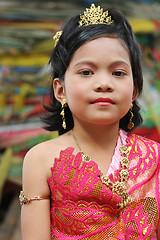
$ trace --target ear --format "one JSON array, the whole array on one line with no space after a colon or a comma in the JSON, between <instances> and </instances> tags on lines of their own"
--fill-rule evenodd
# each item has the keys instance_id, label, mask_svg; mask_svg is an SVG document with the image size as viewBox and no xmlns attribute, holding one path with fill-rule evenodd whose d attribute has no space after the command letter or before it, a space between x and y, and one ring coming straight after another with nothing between
<instances>
[{"instance_id":1,"label":"ear","mask_svg":"<svg viewBox=\"0 0 160 240\"><path fill-rule=\"evenodd\" d=\"M138 93L138 88L137 83L134 87L132 99L132 101L136 100Z\"/></svg>"},{"instance_id":2,"label":"ear","mask_svg":"<svg viewBox=\"0 0 160 240\"><path fill-rule=\"evenodd\" d=\"M65 97L64 85L63 82L60 81L59 78L55 78L53 81L53 88L55 96L56 99L60 102L62 102L62 99L66 98Z\"/></svg>"}]
</instances>

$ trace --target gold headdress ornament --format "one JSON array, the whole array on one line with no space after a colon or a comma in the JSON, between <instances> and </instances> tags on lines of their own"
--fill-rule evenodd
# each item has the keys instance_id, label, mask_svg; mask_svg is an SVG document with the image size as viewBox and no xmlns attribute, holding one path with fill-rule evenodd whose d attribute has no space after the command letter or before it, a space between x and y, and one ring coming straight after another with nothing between
<instances>
[{"instance_id":1,"label":"gold headdress ornament","mask_svg":"<svg viewBox=\"0 0 160 240\"><path fill-rule=\"evenodd\" d=\"M84 25L86 26L90 25L99 24L106 24L108 25L113 23L115 21L111 20L111 16L108 16L108 11L103 12L103 8L100 8L100 6L96 7L95 4L91 4L90 10L89 8L86 8L86 11L84 11L84 15L80 15L80 19L79 24L80 27Z\"/></svg>"},{"instance_id":2,"label":"gold headdress ornament","mask_svg":"<svg viewBox=\"0 0 160 240\"><path fill-rule=\"evenodd\" d=\"M55 46L56 46L58 42L61 35L62 35L62 31L60 31L56 32L56 33L53 37L53 38L55 41Z\"/></svg>"},{"instance_id":3,"label":"gold headdress ornament","mask_svg":"<svg viewBox=\"0 0 160 240\"><path fill-rule=\"evenodd\" d=\"M91 6L90 8L86 8L86 11L84 11L84 15L80 15L79 27L91 25L104 24L109 25L113 23L114 21L115 20L111 20L111 16L108 16L108 11L103 12L103 8L100 8L100 6L96 7L95 4L91 4ZM62 35L62 31L58 31L53 38L55 41L55 46L56 46L58 42L61 35Z\"/></svg>"}]
</instances>

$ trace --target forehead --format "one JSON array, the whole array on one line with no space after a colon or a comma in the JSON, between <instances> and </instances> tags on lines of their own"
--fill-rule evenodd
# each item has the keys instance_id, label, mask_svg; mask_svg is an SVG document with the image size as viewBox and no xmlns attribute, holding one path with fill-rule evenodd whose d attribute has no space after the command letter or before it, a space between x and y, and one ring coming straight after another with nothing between
<instances>
[{"instance_id":1,"label":"forehead","mask_svg":"<svg viewBox=\"0 0 160 240\"><path fill-rule=\"evenodd\" d=\"M128 62L126 63L130 64L130 56L129 51L124 41L119 38L111 37L101 37L87 42L78 48L75 52L71 60L70 65L75 64L79 61L84 59L84 60L88 59L89 60L96 61L96 59L100 60L100 57L102 62L105 61L118 61L122 60Z\"/></svg>"}]
</instances>

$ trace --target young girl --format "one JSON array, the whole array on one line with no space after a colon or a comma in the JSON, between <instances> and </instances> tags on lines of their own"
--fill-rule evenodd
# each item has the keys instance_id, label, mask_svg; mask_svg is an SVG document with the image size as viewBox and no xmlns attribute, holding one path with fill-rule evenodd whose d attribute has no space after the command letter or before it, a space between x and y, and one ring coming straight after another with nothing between
<instances>
[{"instance_id":1,"label":"young girl","mask_svg":"<svg viewBox=\"0 0 160 240\"><path fill-rule=\"evenodd\" d=\"M157 143L131 133L131 130L138 126L142 121L136 99L137 95L141 93L143 80L140 59L140 52L139 47L130 25L124 16L117 10L104 11L93 4L84 13L69 20L62 32L58 32L54 38L57 44L52 54L50 61L53 71L52 99L51 106L45 107L50 113L45 117L46 129L52 131L58 130L60 134L58 138L40 144L31 149L25 157L23 173L23 192L19 195L22 206L22 240L79 239L84 239L88 240L95 239L160 239L158 234L160 214L160 172L160 147Z\"/></svg>"}]
</instances>

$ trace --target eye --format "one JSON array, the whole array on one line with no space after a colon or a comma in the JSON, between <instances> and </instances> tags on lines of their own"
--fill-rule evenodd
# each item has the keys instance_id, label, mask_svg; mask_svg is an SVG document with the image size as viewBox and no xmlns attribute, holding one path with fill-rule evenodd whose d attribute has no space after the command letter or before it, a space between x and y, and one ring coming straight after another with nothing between
<instances>
[{"instance_id":1,"label":"eye","mask_svg":"<svg viewBox=\"0 0 160 240\"><path fill-rule=\"evenodd\" d=\"M93 74L93 72L89 70L82 70L84 71L80 71L79 74L81 75L88 76Z\"/></svg>"},{"instance_id":2,"label":"eye","mask_svg":"<svg viewBox=\"0 0 160 240\"><path fill-rule=\"evenodd\" d=\"M115 71L115 73L114 71L112 75L119 76L125 76L127 74L125 72L121 71Z\"/></svg>"}]
</instances>

